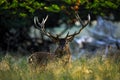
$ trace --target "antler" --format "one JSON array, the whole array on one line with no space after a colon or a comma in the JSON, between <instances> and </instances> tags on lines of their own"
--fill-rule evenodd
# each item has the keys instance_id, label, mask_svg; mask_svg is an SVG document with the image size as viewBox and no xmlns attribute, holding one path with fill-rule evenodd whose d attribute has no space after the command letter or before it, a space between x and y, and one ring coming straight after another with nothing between
<instances>
[{"instance_id":1,"label":"antler","mask_svg":"<svg viewBox=\"0 0 120 80\"><path fill-rule=\"evenodd\" d=\"M48 14L44 20L44 17L41 23L40 23L38 19L38 17L34 17L34 23L36 28L37 28L44 34L53 40L59 39L58 38L59 35L55 36L54 36L50 33L45 30L45 22L46 22L48 18Z\"/></svg>"},{"instance_id":2,"label":"antler","mask_svg":"<svg viewBox=\"0 0 120 80\"><path fill-rule=\"evenodd\" d=\"M88 13L88 18L87 23L84 23L81 19L78 13L76 13L76 17L78 21L79 19L79 23L80 22L82 27L80 29L78 32L74 32L74 34L69 35L69 31L67 34L66 37L69 41L69 38L71 40L77 35L89 24L90 20L90 15Z\"/></svg>"},{"instance_id":3,"label":"antler","mask_svg":"<svg viewBox=\"0 0 120 80\"><path fill-rule=\"evenodd\" d=\"M59 39L59 35L54 36L50 33L45 30L45 22L46 22L48 18L48 14L44 20L44 17L41 23L39 22L38 17L34 17L35 28L36 27L37 28L44 34L50 38L54 41L57 41ZM78 19L82 26L78 32L74 32L74 34L69 35L69 31L67 34L65 38L66 39L72 41L70 40L74 40L72 39L77 35L89 24L90 20L90 16L88 13L88 19L87 23L84 23L79 16L78 12L77 14L76 12L76 18Z\"/></svg>"}]
</instances>

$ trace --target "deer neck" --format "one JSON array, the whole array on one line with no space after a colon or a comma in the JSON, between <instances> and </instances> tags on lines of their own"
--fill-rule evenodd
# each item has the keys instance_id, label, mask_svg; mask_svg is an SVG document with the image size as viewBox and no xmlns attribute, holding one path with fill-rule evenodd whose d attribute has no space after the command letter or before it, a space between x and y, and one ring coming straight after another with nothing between
<instances>
[{"instance_id":1,"label":"deer neck","mask_svg":"<svg viewBox=\"0 0 120 80\"><path fill-rule=\"evenodd\" d=\"M71 53L70 52L69 45L65 45L64 48L59 48L62 46L58 46L56 50L55 51L55 55L60 58L66 55L70 55Z\"/></svg>"}]
</instances>

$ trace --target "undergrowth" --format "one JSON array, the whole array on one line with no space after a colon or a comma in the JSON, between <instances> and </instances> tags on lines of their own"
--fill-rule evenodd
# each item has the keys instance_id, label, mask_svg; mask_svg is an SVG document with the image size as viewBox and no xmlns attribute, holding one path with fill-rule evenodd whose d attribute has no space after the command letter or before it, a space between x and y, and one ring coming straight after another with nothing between
<instances>
[{"instance_id":1,"label":"undergrowth","mask_svg":"<svg viewBox=\"0 0 120 80\"><path fill-rule=\"evenodd\" d=\"M18 59L15 58L10 55L6 55L6 56L1 58L0 65L0 80L120 80L120 56L119 58L117 54L117 57L111 56L108 57L103 60L101 56L95 56L91 58L86 58L86 57L75 60L71 62L72 63L65 66L56 62L51 62L44 68L34 68L30 66L27 62L27 57L23 57Z\"/></svg>"}]
</instances>

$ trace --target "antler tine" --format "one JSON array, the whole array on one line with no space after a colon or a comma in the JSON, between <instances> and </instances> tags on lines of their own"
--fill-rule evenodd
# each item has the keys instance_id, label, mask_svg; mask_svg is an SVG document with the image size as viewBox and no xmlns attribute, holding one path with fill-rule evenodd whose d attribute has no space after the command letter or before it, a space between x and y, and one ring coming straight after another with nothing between
<instances>
[{"instance_id":1,"label":"antler tine","mask_svg":"<svg viewBox=\"0 0 120 80\"><path fill-rule=\"evenodd\" d=\"M47 20L48 18L48 14L45 19L43 17L43 22L44 24Z\"/></svg>"},{"instance_id":2,"label":"antler tine","mask_svg":"<svg viewBox=\"0 0 120 80\"><path fill-rule=\"evenodd\" d=\"M34 19L35 27L39 29L42 33L49 37L50 38L55 39L57 38L45 30L45 22L46 22L48 18L48 14L44 20L44 17L41 23L40 23L38 19L38 17L34 17Z\"/></svg>"},{"instance_id":3,"label":"antler tine","mask_svg":"<svg viewBox=\"0 0 120 80\"><path fill-rule=\"evenodd\" d=\"M67 38L69 36L69 32L68 32L65 38Z\"/></svg>"},{"instance_id":4,"label":"antler tine","mask_svg":"<svg viewBox=\"0 0 120 80\"><path fill-rule=\"evenodd\" d=\"M48 17L47 15L45 19L43 18L42 22L40 24L38 17L37 18L35 15L34 20L35 27L41 31L45 32L45 30L44 25Z\"/></svg>"},{"instance_id":5,"label":"antler tine","mask_svg":"<svg viewBox=\"0 0 120 80\"><path fill-rule=\"evenodd\" d=\"M48 18L48 14L44 20L44 17L41 23L38 22L40 21L37 20L39 25L41 26L41 29L45 31L45 22L46 22Z\"/></svg>"},{"instance_id":6,"label":"antler tine","mask_svg":"<svg viewBox=\"0 0 120 80\"><path fill-rule=\"evenodd\" d=\"M79 28L81 29L77 32L74 32L74 33L68 36L68 38L74 38L75 35L77 35L89 24L90 20L90 15L88 13L88 19L87 23L84 23L81 19L78 13L76 13L76 18L78 19L82 26L82 28Z\"/></svg>"},{"instance_id":7,"label":"antler tine","mask_svg":"<svg viewBox=\"0 0 120 80\"><path fill-rule=\"evenodd\" d=\"M41 25L39 21L37 16L34 17L34 22L35 26L34 27L39 29L40 30L41 30L39 26L38 28L38 25Z\"/></svg>"},{"instance_id":8,"label":"antler tine","mask_svg":"<svg viewBox=\"0 0 120 80\"><path fill-rule=\"evenodd\" d=\"M90 20L90 14L88 14L88 20L86 24L82 21L78 13L76 13L76 17L79 21L81 23L82 27L85 27L89 24Z\"/></svg>"}]
</instances>

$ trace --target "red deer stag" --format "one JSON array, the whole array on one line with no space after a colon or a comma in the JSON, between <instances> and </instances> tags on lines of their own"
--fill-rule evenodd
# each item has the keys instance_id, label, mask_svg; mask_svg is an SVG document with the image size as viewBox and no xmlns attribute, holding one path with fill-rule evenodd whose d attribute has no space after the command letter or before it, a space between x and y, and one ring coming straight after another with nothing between
<instances>
[{"instance_id":1,"label":"red deer stag","mask_svg":"<svg viewBox=\"0 0 120 80\"><path fill-rule=\"evenodd\" d=\"M82 26L78 32L74 32L73 34L69 34L69 31L66 36L67 37L62 38L58 37L60 36L58 35L55 36L45 30L45 23L48 18L48 16L46 16L46 18L42 20L41 24L38 19L38 17L34 17L34 19L35 27L41 31L42 33L43 34L49 37L52 41L58 45L58 46L55 51L54 53L46 52L36 52L31 55L28 60L30 64L31 63L34 63L42 65L46 65L48 61L55 59L55 60L57 59L61 59L61 57L64 62L65 60L65 64L70 62L71 60L71 54L69 46L69 42L71 42L74 38L74 37L80 33L88 24L90 21L90 15L88 15L88 19L87 23L83 23L83 22L79 16L77 12L76 15L77 20L79 20L79 22L80 22Z\"/></svg>"}]
</instances>

